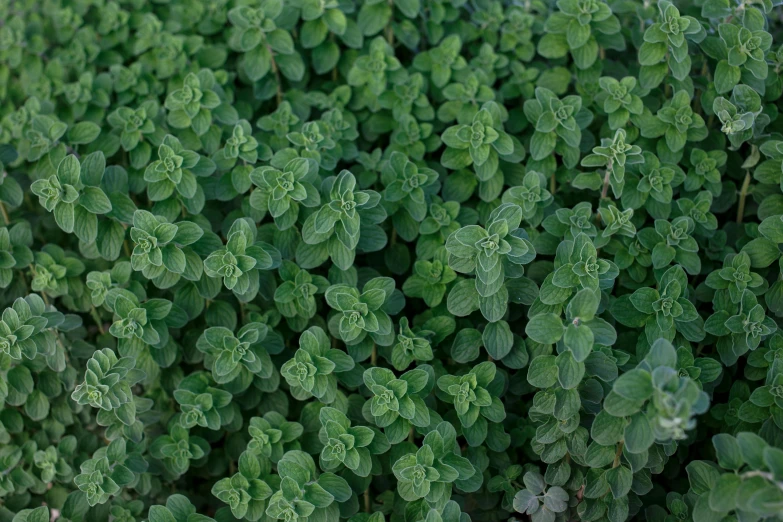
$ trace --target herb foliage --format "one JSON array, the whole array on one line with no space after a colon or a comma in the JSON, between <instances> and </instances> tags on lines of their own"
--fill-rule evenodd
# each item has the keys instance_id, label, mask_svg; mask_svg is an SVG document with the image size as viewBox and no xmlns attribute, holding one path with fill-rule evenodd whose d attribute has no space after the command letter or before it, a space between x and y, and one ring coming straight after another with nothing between
<instances>
[{"instance_id":1,"label":"herb foliage","mask_svg":"<svg viewBox=\"0 0 783 522\"><path fill-rule=\"evenodd\" d=\"M783 121L783 10L771 0L154 0L8 0L0 3L0 522L458 522L511 520L609 522L732 522L783 521Z\"/></svg>"}]
</instances>

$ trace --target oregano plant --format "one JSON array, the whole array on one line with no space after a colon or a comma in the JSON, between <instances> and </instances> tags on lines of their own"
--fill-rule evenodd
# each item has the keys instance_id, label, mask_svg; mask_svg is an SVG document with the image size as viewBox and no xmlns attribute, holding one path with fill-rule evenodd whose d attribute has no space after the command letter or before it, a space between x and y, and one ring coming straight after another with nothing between
<instances>
[{"instance_id":1,"label":"oregano plant","mask_svg":"<svg viewBox=\"0 0 783 522\"><path fill-rule=\"evenodd\" d=\"M776 0L130 0L0 1L0 522L766 522L783 521L783 5Z\"/></svg>"}]
</instances>

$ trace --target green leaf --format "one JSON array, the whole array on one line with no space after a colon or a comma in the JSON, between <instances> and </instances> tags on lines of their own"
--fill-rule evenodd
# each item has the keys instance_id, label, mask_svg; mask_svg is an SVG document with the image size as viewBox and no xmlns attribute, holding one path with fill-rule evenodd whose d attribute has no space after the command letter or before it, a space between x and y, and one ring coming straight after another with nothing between
<instances>
[{"instance_id":1,"label":"green leaf","mask_svg":"<svg viewBox=\"0 0 783 522\"><path fill-rule=\"evenodd\" d=\"M105 214L112 211L112 205L109 199L106 195L100 188L88 186L84 188L81 196L78 202L90 212L94 214Z\"/></svg>"},{"instance_id":2,"label":"green leaf","mask_svg":"<svg viewBox=\"0 0 783 522\"><path fill-rule=\"evenodd\" d=\"M563 340L566 346L571 352L576 361L583 362L589 356L592 351L594 340L594 336L591 329L587 326L583 325L576 326L570 323L566 328Z\"/></svg>"},{"instance_id":3,"label":"green leaf","mask_svg":"<svg viewBox=\"0 0 783 522\"><path fill-rule=\"evenodd\" d=\"M734 510L737 504L737 497L742 480L739 476L731 473L726 473L720 476L709 493L709 507L713 510L719 512L728 512Z\"/></svg>"},{"instance_id":4,"label":"green leaf","mask_svg":"<svg viewBox=\"0 0 783 522\"><path fill-rule=\"evenodd\" d=\"M625 447L630 453L637 454L645 452L654 443L655 439L654 433L646 416L641 413L637 413L631 416L629 423L625 428L624 437Z\"/></svg>"},{"instance_id":5,"label":"green leaf","mask_svg":"<svg viewBox=\"0 0 783 522\"><path fill-rule=\"evenodd\" d=\"M756 238L744 246L742 251L748 254L751 260L751 265L755 268L765 268L780 258L780 251L776 243L764 238Z\"/></svg>"},{"instance_id":6,"label":"green leaf","mask_svg":"<svg viewBox=\"0 0 783 522\"><path fill-rule=\"evenodd\" d=\"M607 470L604 477L612 492L612 496L616 499L621 498L626 496L630 490L633 479L633 475L630 469L622 465L617 467Z\"/></svg>"},{"instance_id":7,"label":"green leaf","mask_svg":"<svg viewBox=\"0 0 783 522\"><path fill-rule=\"evenodd\" d=\"M730 470L738 470L744 464L739 444L736 438L728 434L718 434L712 437L712 442L715 448L716 456L721 467Z\"/></svg>"},{"instance_id":8,"label":"green leaf","mask_svg":"<svg viewBox=\"0 0 783 522\"><path fill-rule=\"evenodd\" d=\"M506 321L500 321L495 323L490 323L486 326L482 336L482 341L488 352L494 359L501 359L507 355L511 350L514 340L509 325Z\"/></svg>"},{"instance_id":9,"label":"green leaf","mask_svg":"<svg viewBox=\"0 0 783 522\"><path fill-rule=\"evenodd\" d=\"M763 439L754 433L746 432L738 433L736 437L740 447L740 452L745 463L756 469L761 468L764 464L763 454L767 444Z\"/></svg>"},{"instance_id":10,"label":"green leaf","mask_svg":"<svg viewBox=\"0 0 783 522\"><path fill-rule=\"evenodd\" d=\"M540 355L532 360L528 369L527 378L528 382L533 386L540 388L547 388L555 384L558 378L558 370L555 356L547 355Z\"/></svg>"},{"instance_id":11,"label":"green leaf","mask_svg":"<svg viewBox=\"0 0 783 522\"><path fill-rule=\"evenodd\" d=\"M626 423L624 418L611 416L605 411L601 411L594 420L591 430L591 435L594 440L600 444L607 446L615 444L623 439L623 435Z\"/></svg>"},{"instance_id":12,"label":"green leaf","mask_svg":"<svg viewBox=\"0 0 783 522\"><path fill-rule=\"evenodd\" d=\"M729 65L726 60L721 60L717 65L714 75L715 88L718 93L721 94L729 92L735 87L740 80L741 72L740 68L735 66Z\"/></svg>"},{"instance_id":13,"label":"green leaf","mask_svg":"<svg viewBox=\"0 0 783 522\"><path fill-rule=\"evenodd\" d=\"M151 506L149 510L149 522L177 522L173 515L166 507L162 506Z\"/></svg>"},{"instance_id":14,"label":"green leaf","mask_svg":"<svg viewBox=\"0 0 783 522\"><path fill-rule=\"evenodd\" d=\"M585 372L585 364L575 360L575 359L570 351L558 355L556 361L558 369L558 380L561 386L565 389L572 389L580 384Z\"/></svg>"},{"instance_id":15,"label":"green leaf","mask_svg":"<svg viewBox=\"0 0 783 522\"><path fill-rule=\"evenodd\" d=\"M652 377L649 372L641 369L633 369L620 376L614 384L613 389L614 392L627 399L635 401L644 401L651 397L653 393Z\"/></svg>"},{"instance_id":16,"label":"green leaf","mask_svg":"<svg viewBox=\"0 0 783 522\"><path fill-rule=\"evenodd\" d=\"M687 473L692 491L698 495L708 492L714 487L721 473L714 467L704 461L694 460L686 466Z\"/></svg>"},{"instance_id":17,"label":"green leaf","mask_svg":"<svg viewBox=\"0 0 783 522\"><path fill-rule=\"evenodd\" d=\"M525 328L525 333L532 339L542 344L553 344L562 338L565 329L561 319L557 315L545 313L532 317Z\"/></svg>"},{"instance_id":18,"label":"green leaf","mask_svg":"<svg viewBox=\"0 0 783 522\"><path fill-rule=\"evenodd\" d=\"M67 134L67 138L69 142L76 145L87 144L94 142L98 137L101 131L100 127L94 123L85 121L76 124L70 128Z\"/></svg>"},{"instance_id":19,"label":"green leaf","mask_svg":"<svg viewBox=\"0 0 783 522\"><path fill-rule=\"evenodd\" d=\"M483 344L482 333L475 329L467 328L457 332L452 345L451 354L455 361L462 363L466 363L474 360L479 357L480 349Z\"/></svg>"}]
</instances>

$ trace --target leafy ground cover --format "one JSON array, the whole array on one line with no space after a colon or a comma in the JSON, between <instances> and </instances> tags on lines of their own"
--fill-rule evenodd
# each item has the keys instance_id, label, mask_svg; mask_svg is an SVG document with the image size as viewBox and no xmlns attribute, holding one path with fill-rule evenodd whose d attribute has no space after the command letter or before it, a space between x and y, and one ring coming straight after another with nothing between
<instances>
[{"instance_id":1,"label":"leafy ground cover","mask_svg":"<svg viewBox=\"0 0 783 522\"><path fill-rule=\"evenodd\" d=\"M783 77L783 11L770 0L519 0L8 0L0 3L0 507L0 522L493 522L512 519L539 522L747 522L783 520L783 259Z\"/></svg>"}]
</instances>

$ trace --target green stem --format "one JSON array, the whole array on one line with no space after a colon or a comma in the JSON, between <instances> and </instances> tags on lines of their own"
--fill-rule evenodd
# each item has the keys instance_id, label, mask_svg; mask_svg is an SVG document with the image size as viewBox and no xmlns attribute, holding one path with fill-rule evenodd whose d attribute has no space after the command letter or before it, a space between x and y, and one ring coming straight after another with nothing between
<instances>
[{"instance_id":1,"label":"green stem","mask_svg":"<svg viewBox=\"0 0 783 522\"><path fill-rule=\"evenodd\" d=\"M2 214L2 216L6 225L10 224L10 218L6 208L3 202L1 200L0 202L0 214Z\"/></svg>"},{"instance_id":2,"label":"green stem","mask_svg":"<svg viewBox=\"0 0 783 522\"><path fill-rule=\"evenodd\" d=\"M736 222L741 225L744 216L745 204L747 194L751 178L749 169L748 171L747 169L745 178L741 187Z\"/></svg>"},{"instance_id":3,"label":"green stem","mask_svg":"<svg viewBox=\"0 0 783 522\"><path fill-rule=\"evenodd\" d=\"M331 75L332 79L333 82L337 83L338 79L338 70L336 66L332 69ZM335 37L333 32L330 35L330 41L333 42L335 41Z\"/></svg>"},{"instance_id":4,"label":"green stem","mask_svg":"<svg viewBox=\"0 0 783 522\"><path fill-rule=\"evenodd\" d=\"M91 308L90 313L97 326L99 331L101 335L105 334L105 330L103 326L103 323L95 307L91 305Z\"/></svg>"},{"instance_id":5,"label":"green stem","mask_svg":"<svg viewBox=\"0 0 783 522\"><path fill-rule=\"evenodd\" d=\"M364 511L367 513L371 513L371 500L369 490L369 486L364 492L363 496L364 498Z\"/></svg>"},{"instance_id":6,"label":"green stem","mask_svg":"<svg viewBox=\"0 0 783 522\"><path fill-rule=\"evenodd\" d=\"M274 58L273 50L269 47L269 51L271 58L271 68L275 76L277 85L276 98L278 107L282 102L282 97L283 97L281 81L279 69Z\"/></svg>"},{"instance_id":7,"label":"green stem","mask_svg":"<svg viewBox=\"0 0 783 522\"><path fill-rule=\"evenodd\" d=\"M391 24L389 24L386 28L386 37L388 42L390 46L394 46L394 37L393 28ZM389 4L392 10L393 10L393 0L389 0Z\"/></svg>"}]
</instances>

